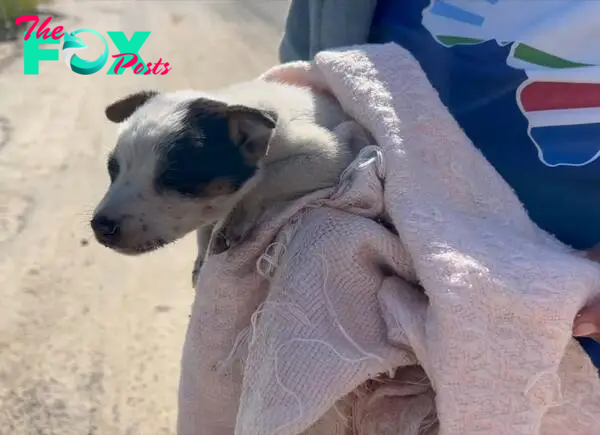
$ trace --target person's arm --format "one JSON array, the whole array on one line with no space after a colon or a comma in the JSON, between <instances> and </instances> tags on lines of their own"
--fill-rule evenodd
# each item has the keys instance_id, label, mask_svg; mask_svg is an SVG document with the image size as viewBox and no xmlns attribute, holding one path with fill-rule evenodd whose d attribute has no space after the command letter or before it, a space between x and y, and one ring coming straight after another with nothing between
<instances>
[{"instance_id":1,"label":"person's arm","mask_svg":"<svg viewBox=\"0 0 600 435\"><path fill-rule=\"evenodd\" d=\"M279 47L279 58L281 63L303 60L311 60L316 53L323 50L351 45L367 43L377 0L292 0L286 23L284 35Z\"/></svg>"},{"instance_id":2,"label":"person's arm","mask_svg":"<svg viewBox=\"0 0 600 435\"><path fill-rule=\"evenodd\" d=\"M281 63L302 60L308 60L311 58L310 53L310 44L311 22L309 13L311 0L292 0L286 21L284 34L279 47L279 59Z\"/></svg>"}]
</instances>

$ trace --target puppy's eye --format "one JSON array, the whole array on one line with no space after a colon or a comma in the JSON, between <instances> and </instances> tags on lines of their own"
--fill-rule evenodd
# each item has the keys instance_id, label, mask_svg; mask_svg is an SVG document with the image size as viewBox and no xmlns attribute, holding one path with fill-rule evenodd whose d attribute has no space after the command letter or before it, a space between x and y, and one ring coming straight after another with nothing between
<instances>
[{"instance_id":1,"label":"puppy's eye","mask_svg":"<svg viewBox=\"0 0 600 435\"><path fill-rule=\"evenodd\" d=\"M120 168L118 162L115 157L110 157L108 161L107 167L111 183L114 182L117 177L119 173Z\"/></svg>"}]
</instances>

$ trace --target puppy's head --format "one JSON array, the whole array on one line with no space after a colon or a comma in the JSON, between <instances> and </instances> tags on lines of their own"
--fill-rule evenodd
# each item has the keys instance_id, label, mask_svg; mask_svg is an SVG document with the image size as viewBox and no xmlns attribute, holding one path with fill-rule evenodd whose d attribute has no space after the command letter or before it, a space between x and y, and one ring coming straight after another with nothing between
<instances>
[{"instance_id":1,"label":"puppy's head","mask_svg":"<svg viewBox=\"0 0 600 435\"><path fill-rule=\"evenodd\" d=\"M259 174L261 160L266 154L276 122L275 115L252 107L233 105L194 94L178 93L162 94L150 90L130 95L108 106L105 113L108 120L121 125L116 146L109 156L107 167L111 184L95 211L91 224L97 240L104 245L121 253L134 255L153 250L177 239L201 226L212 223L224 217L238 200L255 182Z\"/></svg>"}]
</instances>

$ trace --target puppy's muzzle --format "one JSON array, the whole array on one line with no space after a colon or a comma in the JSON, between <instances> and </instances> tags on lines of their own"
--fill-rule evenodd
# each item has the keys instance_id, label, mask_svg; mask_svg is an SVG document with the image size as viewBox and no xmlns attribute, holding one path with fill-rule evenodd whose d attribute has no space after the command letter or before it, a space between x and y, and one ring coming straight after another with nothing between
<instances>
[{"instance_id":1,"label":"puppy's muzzle","mask_svg":"<svg viewBox=\"0 0 600 435\"><path fill-rule=\"evenodd\" d=\"M121 230L119 222L102 215L100 215L93 218L90 223L96 239L102 244L106 246L113 246L118 243L121 237Z\"/></svg>"}]
</instances>

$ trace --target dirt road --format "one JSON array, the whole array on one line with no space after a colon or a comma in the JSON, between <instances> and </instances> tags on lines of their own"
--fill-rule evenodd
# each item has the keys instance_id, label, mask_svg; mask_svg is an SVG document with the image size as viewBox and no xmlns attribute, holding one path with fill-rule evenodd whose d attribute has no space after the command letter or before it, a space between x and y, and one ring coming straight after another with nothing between
<instances>
[{"instance_id":1,"label":"dirt road","mask_svg":"<svg viewBox=\"0 0 600 435\"><path fill-rule=\"evenodd\" d=\"M176 396L180 351L192 296L190 276L194 253L193 236L156 253L134 258L120 256L94 243L88 224L91 211L107 186L106 155L114 143L115 128L103 119L104 105L131 90L148 87L169 90L188 88L208 89L253 76L276 62L276 50L287 5L287 0L229 2L223 1L55 1L49 6L54 24L64 26L68 31L88 27L104 34L111 30L123 30L129 38L133 31L148 30L152 32L139 53L146 62L168 61L173 69L165 76L105 75L109 65L95 75L81 76L68 70L63 61L41 62L39 75L24 76L22 59L12 43L0 44L0 435L157 435L174 433ZM94 60L101 51L94 44L94 36L79 35L91 47L80 56ZM118 52L109 40L109 49Z\"/></svg>"}]
</instances>

